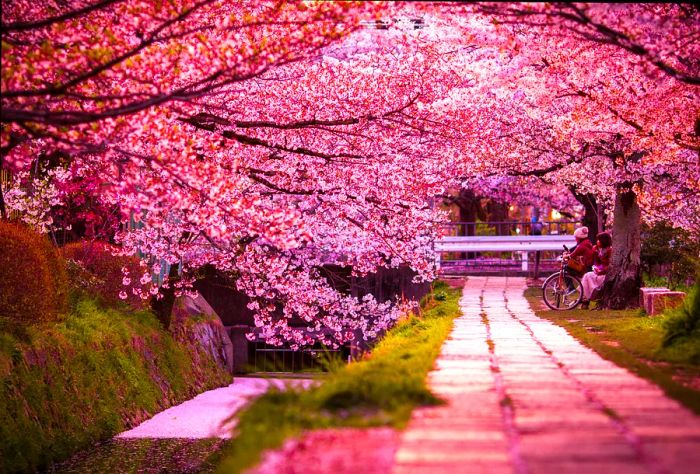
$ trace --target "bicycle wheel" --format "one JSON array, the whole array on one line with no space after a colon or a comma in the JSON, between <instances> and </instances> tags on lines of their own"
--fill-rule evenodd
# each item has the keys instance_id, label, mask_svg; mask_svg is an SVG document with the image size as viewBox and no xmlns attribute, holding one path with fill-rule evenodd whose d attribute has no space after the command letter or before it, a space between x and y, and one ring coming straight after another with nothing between
<instances>
[{"instance_id":1,"label":"bicycle wheel","mask_svg":"<svg viewBox=\"0 0 700 474\"><path fill-rule=\"evenodd\" d=\"M576 277L567 273L564 274L560 283L560 271L549 276L545 281L542 287L543 297L544 302L550 309L557 310L567 310L574 309L581 301L583 297L583 291L581 281Z\"/></svg>"}]
</instances>

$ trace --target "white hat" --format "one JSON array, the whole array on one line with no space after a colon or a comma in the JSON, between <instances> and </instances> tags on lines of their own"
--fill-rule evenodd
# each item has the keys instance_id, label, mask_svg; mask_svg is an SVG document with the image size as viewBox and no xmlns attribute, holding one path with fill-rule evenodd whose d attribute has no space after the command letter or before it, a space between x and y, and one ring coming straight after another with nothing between
<instances>
[{"instance_id":1,"label":"white hat","mask_svg":"<svg viewBox=\"0 0 700 474\"><path fill-rule=\"evenodd\" d=\"M587 227L583 226L576 229L574 233L574 237L580 239L584 239L588 238L589 231Z\"/></svg>"}]
</instances>

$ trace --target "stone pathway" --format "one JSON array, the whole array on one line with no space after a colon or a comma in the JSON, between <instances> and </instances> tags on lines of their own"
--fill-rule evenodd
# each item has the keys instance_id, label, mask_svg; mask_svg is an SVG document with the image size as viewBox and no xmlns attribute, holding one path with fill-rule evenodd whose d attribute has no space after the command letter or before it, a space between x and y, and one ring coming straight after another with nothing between
<instances>
[{"instance_id":1,"label":"stone pathway","mask_svg":"<svg viewBox=\"0 0 700 474\"><path fill-rule=\"evenodd\" d=\"M464 289L461 304L463 315L455 321L454 329L429 377L429 383L434 393L447 401L447 405L415 409L408 427L403 433L394 468L395 474L418 473L596 473L700 473L700 418L663 394L658 387L601 358L576 340L563 329L534 315L523 295L526 281L522 278L488 277L470 277Z\"/></svg>"},{"instance_id":2,"label":"stone pathway","mask_svg":"<svg viewBox=\"0 0 700 474\"><path fill-rule=\"evenodd\" d=\"M286 441L280 449L266 451L259 465L245 472L245 474L309 474L318 473L347 474L387 474L391 472L395 454L399 441L399 432L392 428L366 428L362 429L352 428L315 430L307 432L300 437Z\"/></svg>"}]
</instances>

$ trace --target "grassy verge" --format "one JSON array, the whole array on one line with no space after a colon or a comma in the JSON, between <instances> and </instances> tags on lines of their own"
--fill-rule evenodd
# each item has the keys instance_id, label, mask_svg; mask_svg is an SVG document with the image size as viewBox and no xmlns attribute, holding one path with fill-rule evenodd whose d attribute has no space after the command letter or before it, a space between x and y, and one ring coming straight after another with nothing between
<instances>
[{"instance_id":1,"label":"grassy verge","mask_svg":"<svg viewBox=\"0 0 700 474\"><path fill-rule=\"evenodd\" d=\"M220 449L224 441L216 438L200 439L172 438L136 438L134 439L114 439L78 453L67 461L48 470L45 474L107 474L171 473L207 474L212 472L215 468L208 459L216 459L212 454Z\"/></svg>"},{"instance_id":2,"label":"grassy verge","mask_svg":"<svg viewBox=\"0 0 700 474\"><path fill-rule=\"evenodd\" d=\"M146 311L136 312L124 309L106 309L90 299L82 298L64 321L27 327L22 337L0 329L0 458L0 472L22 472L43 468L141 421L164 408L183 401L205 390L230 383L230 377L200 350L175 341L170 334L162 330L154 315Z\"/></svg>"},{"instance_id":3,"label":"grassy verge","mask_svg":"<svg viewBox=\"0 0 700 474\"><path fill-rule=\"evenodd\" d=\"M532 287L527 289L525 295L538 316L545 318L566 329L570 334L605 358L658 385L670 397L675 399L700 415L700 387L697 382L700 377L700 337L681 337L665 347L663 343L666 332L666 316L648 317L642 310L627 310L619 311L609 310L593 311L577 309L568 311L554 311L546 309L541 298L541 291L539 287Z\"/></svg>"},{"instance_id":4,"label":"grassy verge","mask_svg":"<svg viewBox=\"0 0 700 474\"><path fill-rule=\"evenodd\" d=\"M278 447L287 439L309 429L336 427L362 427L388 425L401 428L407 422L414 406L441 403L430 392L425 383L426 375L431 369L443 343L452 328L452 321L459 313L458 303L460 292L438 281L433 292L424 302L420 317L413 315L390 330L373 349L370 357L335 369L323 379L319 386L307 391L270 392L259 399L240 415L236 437L223 452L218 472L237 473L257 463L263 450Z\"/></svg>"}]
</instances>

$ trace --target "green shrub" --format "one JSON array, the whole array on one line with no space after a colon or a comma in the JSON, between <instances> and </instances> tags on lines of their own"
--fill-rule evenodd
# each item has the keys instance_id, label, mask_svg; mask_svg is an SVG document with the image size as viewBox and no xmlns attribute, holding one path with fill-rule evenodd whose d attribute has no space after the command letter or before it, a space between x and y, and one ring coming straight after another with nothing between
<instances>
[{"instance_id":1,"label":"green shrub","mask_svg":"<svg viewBox=\"0 0 700 474\"><path fill-rule=\"evenodd\" d=\"M25 325L38 322L55 320L67 310L68 281L64 263L56 250L46 237L23 225L0 221L0 323L7 325Z\"/></svg>"},{"instance_id":2,"label":"green shrub","mask_svg":"<svg viewBox=\"0 0 700 474\"><path fill-rule=\"evenodd\" d=\"M664 346L668 347L680 338L691 338L700 341L700 276L687 295L682 305L677 308L668 311L664 323L665 329L664 342Z\"/></svg>"},{"instance_id":3,"label":"green shrub","mask_svg":"<svg viewBox=\"0 0 700 474\"><path fill-rule=\"evenodd\" d=\"M110 244L99 241L80 241L66 245L62 249L63 255L68 260L68 264L71 286L81 290L89 295L98 296L107 306L114 306L120 303L119 293L126 289L122 283L123 275L122 268L127 268L132 282L137 283L143 272L137 257L114 256ZM135 309L140 309L144 307L144 300L128 291L126 302Z\"/></svg>"},{"instance_id":4,"label":"green shrub","mask_svg":"<svg viewBox=\"0 0 700 474\"><path fill-rule=\"evenodd\" d=\"M693 280L698 263L698 256L700 252L700 242L689 233L682 229L675 228L665 223L658 223L652 227L644 227L642 234L641 261L647 286L667 286L671 288L682 287ZM663 275L656 274L659 268L667 267Z\"/></svg>"}]
</instances>

